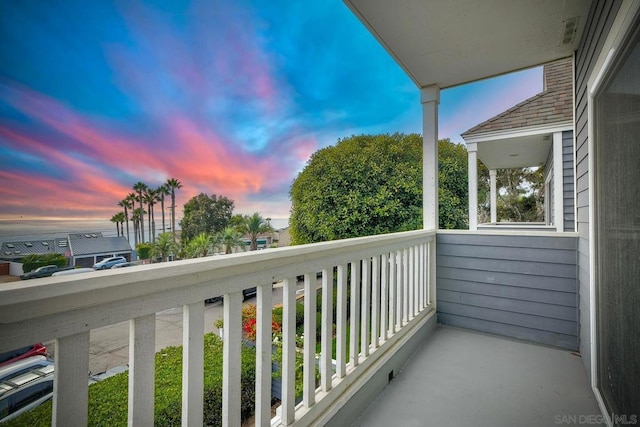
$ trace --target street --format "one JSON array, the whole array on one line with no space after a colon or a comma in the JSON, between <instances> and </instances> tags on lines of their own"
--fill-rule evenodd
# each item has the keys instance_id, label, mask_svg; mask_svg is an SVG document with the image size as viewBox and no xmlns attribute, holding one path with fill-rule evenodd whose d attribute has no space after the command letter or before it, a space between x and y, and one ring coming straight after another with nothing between
<instances>
[{"instance_id":1,"label":"street","mask_svg":"<svg viewBox=\"0 0 640 427\"><path fill-rule=\"evenodd\" d=\"M91 374L99 374L117 366L127 366L129 361L129 320L112 325L92 330L90 334L89 367ZM156 343L155 348L157 352L169 346L182 346L182 322L183 318L182 307L177 307L156 313ZM213 325L216 320L223 317L223 302L205 303L205 333L212 332L218 333L218 329ZM273 302L274 306L282 303L282 282L273 285ZM55 358L55 341L45 342L51 358ZM296 286L296 293L300 295L304 286L303 282L299 281ZM246 299L245 304L255 302L255 296ZM318 280L318 286L321 286L321 280Z\"/></svg>"}]
</instances>

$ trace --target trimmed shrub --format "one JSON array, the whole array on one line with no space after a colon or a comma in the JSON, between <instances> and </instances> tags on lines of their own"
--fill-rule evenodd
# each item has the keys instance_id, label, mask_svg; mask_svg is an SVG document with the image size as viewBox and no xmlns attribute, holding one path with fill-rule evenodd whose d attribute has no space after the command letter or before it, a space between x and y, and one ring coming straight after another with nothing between
<instances>
[{"instance_id":1,"label":"trimmed shrub","mask_svg":"<svg viewBox=\"0 0 640 427\"><path fill-rule=\"evenodd\" d=\"M65 267L68 265L67 260L62 254L54 253L40 255L34 254L28 255L22 258L23 268L23 272L26 273L34 270L40 267L48 265L55 265L59 267Z\"/></svg>"},{"instance_id":2,"label":"trimmed shrub","mask_svg":"<svg viewBox=\"0 0 640 427\"><path fill-rule=\"evenodd\" d=\"M155 386L155 426L175 426L181 424L182 362L182 346L178 347L168 347L156 353ZM88 425L98 427L127 426L127 405L128 373L124 372L89 386L89 414ZM210 426L222 426L222 361L223 347L222 340L216 335L210 333L205 335L204 373L204 424ZM241 391L242 399L241 414L242 420L246 420L254 413L255 391L255 349L243 345L242 351L241 376ZM6 426L27 426L34 427L51 425L52 402L49 401L31 411L6 423Z\"/></svg>"}]
</instances>

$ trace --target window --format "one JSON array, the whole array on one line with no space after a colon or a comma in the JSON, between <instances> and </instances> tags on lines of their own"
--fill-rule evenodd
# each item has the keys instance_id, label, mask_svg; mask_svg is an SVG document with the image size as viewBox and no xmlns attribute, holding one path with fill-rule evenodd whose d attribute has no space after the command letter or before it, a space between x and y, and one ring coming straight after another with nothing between
<instances>
[{"instance_id":1,"label":"window","mask_svg":"<svg viewBox=\"0 0 640 427\"><path fill-rule=\"evenodd\" d=\"M601 394L610 413L630 416L637 412L637 404L640 400L640 389L635 382L640 376L637 351L640 346L640 318L637 306L640 296L640 201L638 189L640 181L640 36L637 29L614 62L595 98L595 200L597 319L598 368L597 379Z\"/></svg>"}]
</instances>

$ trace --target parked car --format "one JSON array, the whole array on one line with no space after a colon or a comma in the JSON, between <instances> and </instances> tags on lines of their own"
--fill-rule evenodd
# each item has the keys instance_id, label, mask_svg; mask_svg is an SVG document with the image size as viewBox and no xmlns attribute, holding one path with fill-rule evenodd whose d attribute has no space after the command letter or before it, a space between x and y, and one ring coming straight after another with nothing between
<instances>
[{"instance_id":1,"label":"parked car","mask_svg":"<svg viewBox=\"0 0 640 427\"><path fill-rule=\"evenodd\" d=\"M37 355L18 360L0 367L0 382L10 380L10 379L21 375L32 370L39 369L52 364L54 362L42 355Z\"/></svg>"},{"instance_id":2,"label":"parked car","mask_svg":"<svg viewBox=\"0 0 640 427\"><path fill-rule=\"evenodd\" d=\"M136 262L123 262L125 263L120 263L116 264L111 267L112 269L121 268L131 267L133 266L140 265Z\"/></svg>"},{"instance_id":3,"label":"parked car","mask_svg":"<svg viewBox=\"0 0 640 427\"><path fill-rule=\"evenodd\" d=\"M30 272L20 275L20 279L25 280L46 277L52 276L54 273L71 269L73 267L59 267L55 265L46 265L48 266L43 266L36 269Z\"/></svg>"},{"instance_id":4,"label":"parked car","mask_svg":"<svg viewBox=\"0 0 640 427\"><path fill-rule=\"evenodd\" d=\"M117 264L124 263L128 262L127 261L123 256L118 256L114 257L106 258L94 264L93 269L98 270L107 269L112 267Z\"/></svg>"},{"instance_id":5,"label":"parked car","mask_svg":"<svg viewBox=\"0 0 640 427\"><path fill-rule=\"evenodd\" d=\"M32 409L52 398L53 394L54 368L54 364L50 363L49 365L23 373L22 374L11 378L11 381L0 381L0 423L4 422L17 417L23 413Z\"/></svg>"},{"instance_id":6,"label":"parked car","mask_svg":"<svg viewBox=\"0 0 640 427\"><path fill-rule=\"evenodd\" d=\"M38 355L42 355L48 357L47 349L42 343L37 343L32 345L9 351L8 352L0 353L0 366L3 366L25 358Z\"/></svg>"},{"instance_id":7,"label":"parked car","mask_svg":"<svg viewBox=\"0 0 640 427\"><path fill-rule=\"evenodd\" d=\"M96 271L92 268L75 268L70 270L60 271L52 274L53 277L77 274L89 272L93 272Z\"/></svg>"},{"instance_id":8,"label":"parked car","mask_svg":"<svg viewBox=\"0 0 640 427\"><path fill-rule=\"evenodd\" d=\"M243 301L252 296L256 295L257 293L257 287L250 287L252 288L243 289L242 293L243 295ZM223 297L221 296L216 296L211 298L207 298L204 303L213 303L219 301L223 301Z\"/></svg>"}]
</instances>

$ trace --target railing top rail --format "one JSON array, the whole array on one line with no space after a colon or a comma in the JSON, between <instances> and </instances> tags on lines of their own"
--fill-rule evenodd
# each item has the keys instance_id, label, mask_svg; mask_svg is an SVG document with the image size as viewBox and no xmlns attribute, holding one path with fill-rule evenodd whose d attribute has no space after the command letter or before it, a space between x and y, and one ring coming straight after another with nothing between
<instances>
[{"instance_id":1,"label":"railing top rail","mask_svg":"<svg viewBox=\"0 0 640 427\"><path fill-rule=\"evenodd\" d=\"M514 230L492 229L483 229L475 231L467 230L438 230L436 234L458 234L487 235L516 236L545 237L572 238L579 237L579 233L575 232L561 232L537 230Z\"/></svg>"},{"instance_id":2,"label":"railing top rail","mask_svg":"<svg viewBox=\"0 0 640 427\"><path fill-rule=\"evenodd\" d=\"M301 274L303 269L310 271L351 261L355 259L401 248L431 240L435 235L435 230L417 230L407 232L387 234L258 251L148 265L127 269L110 270L84 274L16 282L3 286L0 290L0 325L62 313L72 310L83 309L165 293L174 295L182 289L199 287L200 292L193 292L188 295L179 294L181 299L177 304L189 303L188 297L195 301L207 292L214 291L218 294L239 291L238 282L243 280L247 287Z\"/></svg>"}]
</instances>

